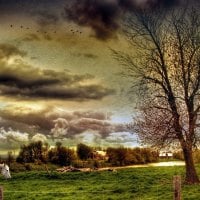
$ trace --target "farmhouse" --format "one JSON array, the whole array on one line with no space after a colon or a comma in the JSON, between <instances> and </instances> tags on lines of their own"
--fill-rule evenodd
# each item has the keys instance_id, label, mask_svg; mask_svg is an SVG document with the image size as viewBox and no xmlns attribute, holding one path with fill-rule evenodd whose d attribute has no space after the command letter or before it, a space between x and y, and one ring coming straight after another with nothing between
<instances>
[{"instance_id":1,"label":"farmhouse","mask_svg":"<svg viewBox=\"0 0 200 200\"><path fill-rule=\"evenodd\" d=\"M97 150L93 151L93 158L99 160L107 160L108 158L106 152L107 151L95 151Z\"/></svg>"},{"instance_id":2,"label":"farmhouse","mask_svg":"<svg viewBox=\"0 0 200 200\"><path fill-rule=\"evenodd\" d=\"M162 158L173 158L173 153L170 151L162 151L159 153L159 157Z\"/></svg>"}]
</instances>

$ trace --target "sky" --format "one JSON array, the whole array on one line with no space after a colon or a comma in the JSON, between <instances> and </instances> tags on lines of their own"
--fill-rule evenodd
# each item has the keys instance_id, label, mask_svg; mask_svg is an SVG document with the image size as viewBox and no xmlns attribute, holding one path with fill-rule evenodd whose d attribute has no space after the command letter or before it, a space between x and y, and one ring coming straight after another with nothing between
<instances>
[{"instance_id":1,"label":"sky","mask_svg":"<svg viewBox=\"0 0 200 200\"><path fill-rule=\"evenodd\" d=\"M75 146L80 142L94 146L120 146L133 147L138 145L136 135L129 132L126 125L132 122L132 116L134 115L135 97L133 93L129 96L128 92L131 85L131 81L121 76L123 68L113 57L111 49L125 52L130 51L130 45L123 34L122 27L123 20L125 15L136 8L153 8L159 5L163 6L167 9L180 4L182 0L84 0L0 0L0 120L0 151L6 151L12 149L18 149L20 145L39 140L54 145L57 140L70 147Z\"/></svg>"}]
</instances>

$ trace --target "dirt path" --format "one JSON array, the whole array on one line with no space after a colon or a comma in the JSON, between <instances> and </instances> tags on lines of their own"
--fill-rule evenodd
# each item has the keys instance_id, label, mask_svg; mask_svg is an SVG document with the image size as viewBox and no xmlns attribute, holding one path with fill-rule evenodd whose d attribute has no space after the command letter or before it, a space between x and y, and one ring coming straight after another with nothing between
<instances>
[{"instance_id":1,"label":"dirt path","mask_svg":"<svg viewBox=\"0 0 200 200\"><path fill-rule=\"evenodd\" d=\"M183 166L186 164L182 161L170 161L168 162L162 162L146 164L136 165L123 166L117 167L107 167L94 169L88 168L80 168L68 167L70 166L60 168L55 171L57 171L62 173L67 172L73 172L80 171L84 172L97 171L115 171L119 169L134 168L154 167L171 166Z\"/></svg>"},{"instance_id":2,"label":"dirt path","mask_svg":"<svg viewBox=\"0 0 200 200\"><path fill-rule=\"evenodd\" d=\"M183 166L186 164L182 161L170 161L168 162L164 162L152 163L148 164L134 165L125 166L115 167L110 167L100 168L97 170L104 171L102 170L117 169L115 170L120 169L133 168L137 168L152 167L160 167L164 166L162 167L167 166Z\"/></svg>"}]
</instances>

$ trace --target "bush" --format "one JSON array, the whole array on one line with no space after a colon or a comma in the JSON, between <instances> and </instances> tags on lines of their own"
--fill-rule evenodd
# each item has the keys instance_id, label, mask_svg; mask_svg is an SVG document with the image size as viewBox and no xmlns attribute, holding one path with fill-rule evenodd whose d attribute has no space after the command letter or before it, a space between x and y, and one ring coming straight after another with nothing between
<instances>
[{"instance_id":1,"label":"bush","mask_svg":"<svg viewBox=\"0 0 200 200\"><path fill-rule=\"evenodd\" d=\"M81 143L77 145L77 153L78 157L82 160L86 160L92 158L93 156L93 149L90 147L84 144Z\"/></svg>"},{"instance_id":2,"label":"bush","mask_svg":"<svg viewBox=\"0 0 200 200\"><path fill-rule=\"evenodd\" d=\"M195 163L200 163L200 150L198 149L197 149L193 151L193 158ZM184 157L182 151L176 151L178 152L174 152L173 155L174 158L180 160L184 160Z\"/></svg>"},{"instance_id":3,"label":"bush","mask_svg":"<svg viewBox=\"0 0 200 200\"><path fill-rule=\"evenodd\" d=\"M10 167L10 171L13 172L18 172L25 171L26 170L24 164L19 163L17 162L13 162L15 163L11 163L9 167Z\"/></svg>"},{"instance_id":4,"label":"bush","mask_svg":"<svg viewBox=\"0 0 200 200\"><path fill-rule=\"evenodd\" d=\"M16 162L23 163L33 163L37 161L45 162L46 161L45 159L45 155L44 157L46 149L46 148L43 147L43 143L40 141L36 142L33 142L27 145L25 145L21 146L20 152L16 160L18 161Z\"/></svg>"},{"instance_id":5,"label":"bush","mask_svg":"<svg viewBox=\"0 0 200 200\"><path fill-rule=\"evenodd\" d=\"M119 165L119 166L135 164L143 164L151 162L157 162L159 157L157 152L152 150L148 148L137 148L133 149L120 147L121 148L108 148L107 151L108 158L108 162L115 166Z\"/></svg>"},{"instance_id":6,"label":"bush","mask_svg":"<svg viewBox=\"0 0 200 200\"><path fill-rule=\"evenodd\" d=\"M195 149L197 150L194 150L193 154L194 162L196 163L200 163L200 150L199 149Z\"/></svg>"},{"instance_id":7,"label":"bush","mask_svg":"<svg viewBox=\"0 0 200 200\"><path fill-rule=\"evenodd\" d=\"M173 153L173 158L177 159L178 160L184 160L184 157L182 151L178 151Z\"/></svg>"},{"instance_id":8,"label":"bush","mask_svg":"<svg viewBox=\"0 0 200 200\"><path fill-rule=\"evenodd\" d=\"M25 164L24 166L27 171L31 171L32 169L31 165L29 164Z\"/></svg>"},{"instance_id":9,"label":"bush","mask_svg":"<svg viewBox=\"0 0 200 200\"><path fill-rule=\"evenodd\" d=\"M10 164L14 162L15 160L14 156L13 155L12 151L9 151L7 155L6 162L10 167Z\"/></svg>"},{"instance_id":10,"label":"bush","mask_svg":"<svg viewBox=\"0 0 200 200\"><path fill-rule=\"evenodd\" d=\"M48 156L49 162L60 165L61 166L71 165L74 160L76 160L76 155L74 151L59 144L56 148L52 149L48 152Z\"/></svg>"}]
</instances>

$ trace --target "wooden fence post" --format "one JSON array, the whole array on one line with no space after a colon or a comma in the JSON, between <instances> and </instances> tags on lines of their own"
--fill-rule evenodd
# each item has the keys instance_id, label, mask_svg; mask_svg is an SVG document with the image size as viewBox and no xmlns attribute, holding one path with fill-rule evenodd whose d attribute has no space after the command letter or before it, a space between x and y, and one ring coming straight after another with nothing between
<instances>
[{"instance_id":1,"label":"wooden fence post","mask_svg":"<svg viewBox=\"0 0 200 200\"><path fill-rule=\"evenodd\" d=\"M174 198L172 199L177 200L181 200L181 176L174 176L173 179L173 186Z\"/></svg>"},{"instance_id":2,"label":"wooden fence post","mask_svg":"<svg viewBox=\"0 0 200 200\"><path fill-rule=\"evenodd\" d=\"M0 187L0 200L3 200L3 187Z\"/></svg>"}]
</instances>

